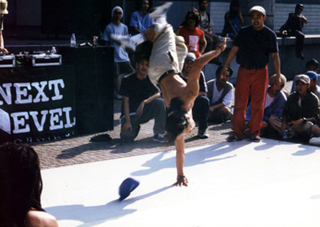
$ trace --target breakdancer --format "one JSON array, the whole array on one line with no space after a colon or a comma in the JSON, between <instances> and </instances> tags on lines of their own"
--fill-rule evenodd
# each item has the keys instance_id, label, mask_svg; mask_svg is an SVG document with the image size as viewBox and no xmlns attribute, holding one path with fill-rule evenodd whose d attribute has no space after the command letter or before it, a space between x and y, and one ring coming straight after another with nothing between
<instances>
[{"instance_id":1,"label":"breakdancer","mask_svg":"<svg viewBox=\"0 0 320 227\"><path fill-rule=\"evenodd\" d=\"M210 51L196 59L193 64L186 83L177 73L181 72L187 52L187 48L184 43L184 39L180 36L176 36L171 25L166 22L166 14L172 4L171 2L167 2L154 8L150 15L154 19L155 23L148 29L141 33L131 37L113 35L111 38L130 51L134 51L137 45L148 40L153 42L153 46L149 62L149 77L152 83L160 88L167 107L166 129L169 143L175 143L176 153L177 182L173 185L180 186L188 186L188 181L184 174L183 168L185 152L184 135L191 132L195 125L192 115L192 109L195 100L198 95L199 87L199 78L202 67L212 59L216 57L226 49L226 42L225 38L214 50Z\"/></svg>"}]
</instances>

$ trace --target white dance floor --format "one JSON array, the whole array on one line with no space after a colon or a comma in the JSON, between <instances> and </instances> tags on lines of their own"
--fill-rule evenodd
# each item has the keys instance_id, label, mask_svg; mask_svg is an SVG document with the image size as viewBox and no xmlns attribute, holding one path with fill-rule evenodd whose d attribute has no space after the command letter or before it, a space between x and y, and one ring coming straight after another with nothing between
<instances>
[{"instance_id":1,"label":"white dance floor","mask_svg":"<svg viewBox=\"0 0 320 227\"><path fill-rule=\"evenodd\" d=\"M247 140L234 143L224 143L187 150L185 158L185 174L190 182L188 187L172 187L176 177L175 158L175 151L171 151L106 161L50 169L41 171L44 185L42 197L42 204L45 210L56 217L60 227L84 226L133 227L181 227L225 226L246 227L302 227L320 227L320 148L318 147L264 139L259 143L251 143ZM140 182L139 187L135 189L127 199L119 201L118 189L122 181L128 177L132 177Z\"/></svg>"}]
</instances>

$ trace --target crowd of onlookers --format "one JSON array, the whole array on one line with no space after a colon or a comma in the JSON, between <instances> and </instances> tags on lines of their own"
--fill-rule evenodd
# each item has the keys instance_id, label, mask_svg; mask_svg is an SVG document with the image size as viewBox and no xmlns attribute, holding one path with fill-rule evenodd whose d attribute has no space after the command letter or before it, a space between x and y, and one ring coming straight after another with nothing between
<instances>
[{"instance_id":1,"label":"crowd of onlookers","mask_svg":"<svg viewBox=\"0 0 320 227\"><path fill-rule=\"evenodd\" d=\"M200 72L198 84L199 92L192 108L193 119L198 123L198 137L204 139L209 137L207 132L208 124L215 123L233 122L233 132L227 139L230 143L248 137L254 142L260 142L260 135L288 139L293 138L310 140L310 143L319 145L320 130L319 123L319 103L320 95L319 64L316 59L308 60L305 67L305 73L294 76L291 92L283 92L286 82L286 77L280 73L279 52L275 34L279 36L296 36L296 57L303 59L303 38L302 28L307 19L302 15L303 7L302 3L297 5L294 13L290 13L287 21L277 33L264 26L266 11L262 6L251 7L249 14L251 18L252 25L239 30L238 23L243 23L239 0L231 0L230 9L225 15L225 24L222 32L223 36L235 40L225 63L216 58L209 62L219 65L215 73L216 79L207 81L204 73ZM167 108L159 88L155 87L148 77L149 63L149 56L153 43L136 40L139 44L131 57L122 46L115 43L110 38L111 34L121 35L138 34L151 27L154 22L149 15L149 0L141 0L140 9L132 14L129 28L121 22L123 11L119 6L114 7L111 13L112 21L106 28L102 38L109 45L114 47L114 67L115 81L114 86L116 95L121 96L123 102L120 119L121 127L120 137L122 142L131 142L137 137L141 125L154 118L154 141L165 143L167 139L165 135L166 127ZM41 205L42 182L38 155L30 146L10 143L5 143L0 146L0 225L7 226L58 226L56 218L44 211ZM201 55L216 48L221 49L220 53L226 48L216 47L221 40L218 36L212 33L212 19L207 11L208 1L204 0L199 0L199 9L193 8L187 12L184 20L175 33L180 36L184 37L185 44L188 49L181 72L173 77L177 76L175 80L188 81L188 76L192 77L192 66ZM237 55L240 66L237 77L237 89L228 81L233 74L233 70L229 65L230 61ZM270 53L277 73L269 78L267 65ZM0 20L6 13L7 1L0 0L1 6ZM178 175L177 182L182 179L186 179L184 175ZM135 40L144 36L135 36ZM0 51L5 51L2 44ZM260 52L265 49L265 53Z\"/></svg>"},{"instance_id":2,"label":"crowd of onlookers","mask_svg":"<svg viewBox=\"0 0 320 227\"><path fill-rule=\"evenodd\" d=\"M115 96L123 100L121 115L121 130L120 135L123 142L133 141L139 133L140 125L154 119L154 141L165 142L165 124L166 106L161 96L160 90L151 84L148 77L148 60L152 47L152 42L143 42L138 45L134 53L127 53L125 49L111 41L110 34L123 35L136 35L151 27L154 21L149 15L149 0L142 0L139 9L132 13L129 26L127 26L121 22L123 11L121 7L114 7L111 13L112 21L106 28L102 38L107 44L115 48L114 54ZM282 90L286 82L286 77L282 74L280 80L275 75L270 77L265 97L261 130L261 136L273 136L281 138L285 133L285 137L308 138L315 136L320 136L320 129L318 133L318 103L314 101L314 110L310 106L310 98L314 93L319 99L320 95L320 89L318 85L318 62L312 58L306 65L306 74L295 77L291 92L296 92L293 99L293 94L285 93ZM232 120L235 87L228 81L234 70L228 66L224 67L218 57L209 62L219 65L215 73L216 79L206 81L205 74L201 72L199 83L199 94L195 101L192 111L193 117L198 124L198 138L209 138L207 131L208 124L221 123ZM200 0L198 9L193 8L188 11L175 33L184 38L188 51L182 70L179 74L183 80L187 81L193 62L201 55L215 48L220 41L220 37L212 32L213 21L207 9L208 1ZM296 56L303 59L303 42L304 36L302 32L303 24L308 22L302 14L303 4L297 4L294 12L290 13L287 22L276 32L277 36L297 36ZM225 23L221 35L235 40L239 32L239 26L244 23L238 0L231 0L229 11L225 13ZM246 105L245 116L244 137L250 137L249 127L252 113L256 107L251 103L252 99L249 94L249 100ZM299 113L299 117L307 123L301 128L295 126L300 125L300 120L294 123L298 116L291 115ZM250 138L256 142L260 141L260 136ZM299 100L297 105L288 105L293 101ZM232 137L227 140L232 141L240 138ZM300 86L306 86L305 92L301 90ZM222 68L225 73L221 72Z\"/></svg>"}]
</instances>

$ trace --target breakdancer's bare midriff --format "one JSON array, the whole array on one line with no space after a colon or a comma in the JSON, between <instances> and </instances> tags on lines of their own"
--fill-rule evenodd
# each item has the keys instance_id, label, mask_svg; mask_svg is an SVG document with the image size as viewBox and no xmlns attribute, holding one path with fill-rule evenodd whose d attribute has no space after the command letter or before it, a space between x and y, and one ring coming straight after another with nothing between
<instances>
[{"instance_id":1,"label":"breakdancer's bare midriff","mask_svg":"<svg viewBox=\"0 0 320 227\"><path fill-rule=\"evenodd\" d=\"M161 80L160 84L160 88L162 93L163 98L168 108L170 106L170 102L172 98L179 97L184 103L183 107L187 112L192 108L194 100L194 97L191 97L189 92L187 92L187 85L185 81L177 74L176 73L172 73Z\"/></svg>"}]
</instances>

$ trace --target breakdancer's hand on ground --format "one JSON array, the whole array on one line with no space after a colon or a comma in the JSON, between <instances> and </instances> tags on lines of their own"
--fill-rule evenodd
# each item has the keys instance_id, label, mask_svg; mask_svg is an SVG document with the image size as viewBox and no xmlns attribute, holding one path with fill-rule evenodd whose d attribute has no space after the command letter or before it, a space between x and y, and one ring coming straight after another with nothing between
<instances>
[{"instance_id":1,"label":"breakdancer's hand on ground","mask_svg":"<svg viewBox=\"0 0 320 227\"><path fill-rule=\"evenodd\" d=\"M175 186L181 186L179 187L184 186L188 186L188 181L186 177L184 176L178 176L177 178L177 182L172 185Z\"/></svg>"}]
</instances>

